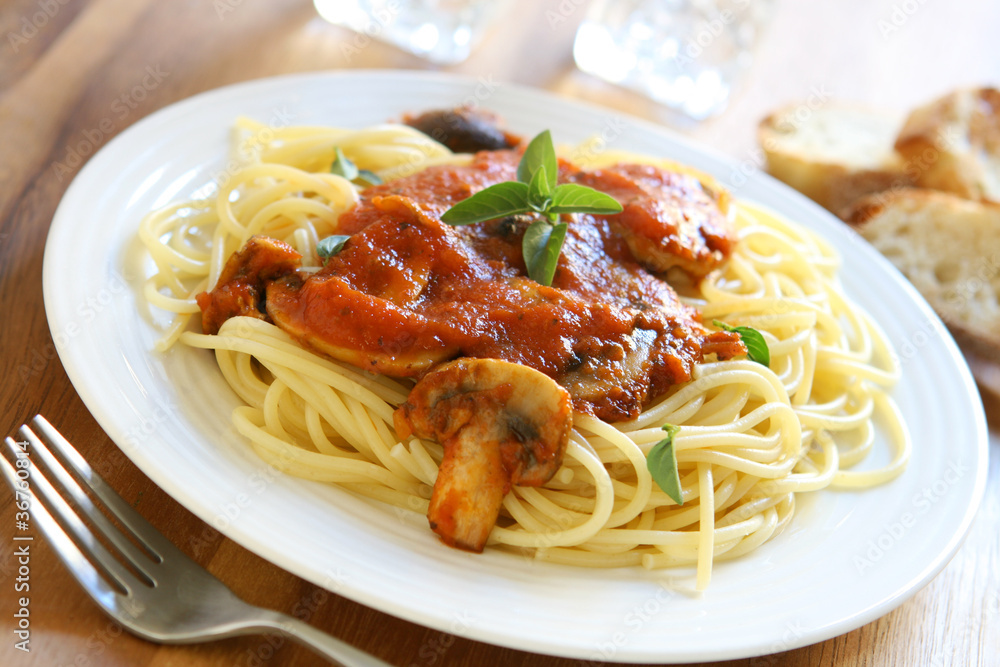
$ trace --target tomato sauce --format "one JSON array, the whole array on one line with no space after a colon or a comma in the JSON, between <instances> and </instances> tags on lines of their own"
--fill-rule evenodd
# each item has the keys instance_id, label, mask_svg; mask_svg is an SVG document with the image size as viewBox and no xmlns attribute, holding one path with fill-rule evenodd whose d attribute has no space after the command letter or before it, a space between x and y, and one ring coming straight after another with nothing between
<instances>
[{"instance_id":1,"label":"tomato sauce","mask_svg":"<svg viewBox=\"0 0 1000 667\"><path fill-rule=\"evenodd\" d=\"M711 352L723 358L746 353L736 334L705 331L695 310L682 304L661 271L670 264L671 246L681 259L673 264L697 278L726 259L733 236L719 203L693 179L649 167L580 172L567 162L560 163L560 180L581 182L616 196L632 217L575 214L571 220L552 286L544 286L528 278L521 252L522 236L532 219L521 215L456 228L440 221L440 215L455 203L494 183L515 179L519 152L502 150L478 153L470 166L437 166L365 191L361 203L340 218L338 233L351 235L343 249L314 274L291 270L262 279L236 269L226 272L236 283L258 280L263 291L266 316L308 346L330 356L388 376L419 377L439 363L460 356L502 359L534 367L568 388L576 409L610 421L634 418L649 401L673 384L689 380L695 363ZM215 324L212 313L232 313L233 307L222 302L225 293L241 291L221 283L211 294L199 298L205 323ZM267 254L281 254L280 241L266 244ZM253 252L244 248L242 262L250 266Z\"/></svg>"}]
</instances>

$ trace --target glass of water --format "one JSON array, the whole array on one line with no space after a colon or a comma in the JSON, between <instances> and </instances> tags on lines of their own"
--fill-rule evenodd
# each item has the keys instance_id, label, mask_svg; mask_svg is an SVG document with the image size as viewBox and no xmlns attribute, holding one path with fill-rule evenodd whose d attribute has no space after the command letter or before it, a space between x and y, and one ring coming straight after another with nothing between
<instances>
[{"instance_id":1,"label":"glass of water","mask_svg":"<svg viewBox=\"0 0 1000 667\"><path fill-rule=\"evenodd\" d=\"M377 39L394 45L437 64L450 65L465 60L490 24L509 4L509 0L313 0L318 13L329 22L349 28L357 33L357 38L342 45L349 61L352 55L366 46L370 39Z\"/></svg>"},{"instance_id":2,"label":"glass of water","mask_svg":"<svg viewBox=\"0 0 1000 667\"><path fill-rule=\"evenodd\" d=\"M577 33L574 48L574 57L579 69L613 83L632 89L695 119L703 119L719 113L726 107L732 90L740 76L751 64L753 49L770 9L772 0L594 0Z\"/></svg>"}]
</instances>

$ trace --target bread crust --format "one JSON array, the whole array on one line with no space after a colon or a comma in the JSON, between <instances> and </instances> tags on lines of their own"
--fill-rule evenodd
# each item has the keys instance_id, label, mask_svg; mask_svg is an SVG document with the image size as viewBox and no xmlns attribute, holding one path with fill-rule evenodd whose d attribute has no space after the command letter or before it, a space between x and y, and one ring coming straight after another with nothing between
<instances>
[{"instance_id":1,"label":"bread crust","mask_svg":"<svg viewBox=\"0 0 1000 667\"><path fill-rule=\"evenodd\" d=\"M887 116L866 110L845 106L830 106L802 114L803 105L791 105L768 115L758 124L758 141L765 153L769 173L841 217L854 201L868 194L913 185L912 180L906 175L902 159L892 149L896 121ZM806 133L820 134L815 128L811 129L807 125L821 123L833 134L824 138L828 146L815 146L815 137L807 138ZM850 119L843 129L837 129L837 115ZM843 152L845 144L848 148L849 157L839 156L832 153ZM860 138L857 131L859 123L863 126ZM858 148L850 148L853 142Z\"/></svg>"},{"instance_id":2,"label":"bread crust","mask_svg":"<svg viewBox=\"0 0 1000 667\"><path fill-rule=\"evenodd\" d=\"M912 111L906 120L895 142L895 148L906 161L908 171L919 187L943 190L968 199L1000 201L1000 91L993 88L983 87L955 91Z\"/></svg>"}]
</instances>

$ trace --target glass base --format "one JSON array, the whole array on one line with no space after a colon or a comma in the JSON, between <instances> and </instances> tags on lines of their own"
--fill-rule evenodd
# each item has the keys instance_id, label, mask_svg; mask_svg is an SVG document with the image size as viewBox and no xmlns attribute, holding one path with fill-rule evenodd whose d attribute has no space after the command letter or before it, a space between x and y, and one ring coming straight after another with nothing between
<instances>
[{"instance_id":1,"label":"glass base","mask_svg":"<svg viewBox=\"0 0 1000 667\"><path fill-rule=\"evenodd\" d=\"M327 21L350 29L358 33L356 40L343 46L348 56L364 47L369 39L376 39L393 45L437 64L448 65L459 63L466 59L495 16L509 5L509 0L355 0L313 0L317 11Z\"/></svg>"},{"instance_id":2,"label":"glass base","mask_svg":"<svg viewBox=\"0 0 1000 667\"><path fill-rule=\"evenodd\" d=\"M610 82L636 91L685 115L699 120L718 114L726 108L733 87L752 59L752 46L756 36L757 22L737 0L696 1L692 0L597 0L578 30L574 46L574 59L581 70Z\"/></svg>"}]
</instances>

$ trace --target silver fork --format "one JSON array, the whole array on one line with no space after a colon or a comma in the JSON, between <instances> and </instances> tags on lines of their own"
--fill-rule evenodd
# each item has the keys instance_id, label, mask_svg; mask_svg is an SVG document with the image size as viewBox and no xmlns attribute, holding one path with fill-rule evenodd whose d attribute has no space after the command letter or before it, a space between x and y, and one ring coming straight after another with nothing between
<instances>
[{"instance_id":1,"label":"silver fork","mask_svg":"<svg viewBox=\"0 0 1000 667\"><path fill-rule=\"evenodd\" d=\"M180 551L129 505L89 466L80 454L40 415L19 430L20 442L6 437L8 457L0 457L3 476L14 491L16 504L26 499L30 502L29 518L37 523L60 558L96 603L107 613L134 634L156 643L194 643L247 634L275 633L284 635L343 667L391 667L384 662L293 617L251 605L238 598L222 582ZM115 519L125 527L142 547L138 548L100 510L66 469L72 469ZM116 559L81 519L80 513L90 521L97 533L111 543L138 576ZM77 508L72 508L38 466L34 459L40 459Z\"/></svg>"}]
</instances>

